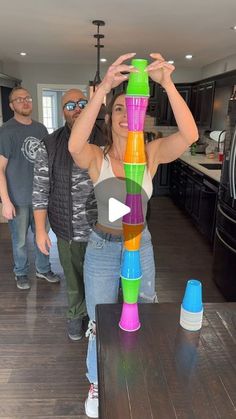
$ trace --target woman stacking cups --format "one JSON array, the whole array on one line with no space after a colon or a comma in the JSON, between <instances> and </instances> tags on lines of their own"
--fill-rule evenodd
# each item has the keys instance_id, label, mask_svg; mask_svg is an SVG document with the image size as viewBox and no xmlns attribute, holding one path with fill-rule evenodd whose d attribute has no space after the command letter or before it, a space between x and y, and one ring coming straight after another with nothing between
<instances>
[{"instance_id":1,"label":"woman stacking cups","mask_svg":"<svg viewBox=\"0 0 236 419\"><path fill-rule=\"evenodd\" d=\"M123 217L124 249L123 258L121 268L121 275L123 295L124 300L121 318L119 324L122 329L128 331L134 331L139 329L140 325L137 302L138 300L142 271L140 260L140 244L142 231L144 227L144 219L142 205L142 187L144 174L147 164L144 142L144 136L143 131L145 118L149 97L149 92L148 73L145 71L147 66L147 60L141 59L133 59L131 65L137 68L138 72L130 74L125 100L127 112L128 124L128 136L126 149L124 159L124 167L126 183L126 205L131 209L130 213Z\"/></svg>"},{"instance_id":2,"label":"woman stacking cups","mask_svg":"<svg viewBox=\"0 0 236 419\"><path fill-rule=\"evenodd\" d=\"M69 142L69 149L76 164L88 172L94 187L98 210L98 218L89 238L85 257L84 270L85 293L87 309L90 320L87 335L89 339L87 357L87 376L90 383L90 390L84 406L88 417L98 417L98 382L97 373L95 304L117 302L120 280L122 278L124 301L120 325L123 329L131 331L140 328L137 306L137 301L147 303L156 302L155 283L155 268L151 236L145 224L147 203L152 194L152 180L159 164L169 162L179 157L198 137L198 132L190 111L175 87L171 78L174 67L165 61L159 53L150 54L153 61L149 66L144 60L138 60L128 65L124 62L134 58L134 52L121 56L110 66L101 83L86 107L80 114L74 123ZM149 93L148 84L148 76L158 83L166 90L179 130L168 137L157 139L145 145L143 139L143 125ZM113 97L107 109L105 143L104 150L87 142L106 94L123 82L129 78L127 94L122 93ZM108 198L114 198L128 205L131 210L129 214L113 222L108 219Z\"/></svg>"}]
</instances>

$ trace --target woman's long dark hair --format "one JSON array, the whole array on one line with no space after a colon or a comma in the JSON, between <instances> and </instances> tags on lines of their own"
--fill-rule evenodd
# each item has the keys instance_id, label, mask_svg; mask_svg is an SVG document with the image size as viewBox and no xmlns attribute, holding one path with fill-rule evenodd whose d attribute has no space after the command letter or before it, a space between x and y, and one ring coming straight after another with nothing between
<instances>
[{"instance_id":1,"label":"woman's long dark hair","mask_svg":"<svg viewBox=\"0 0 236 419\"><path fill-rule=\"evenodd\" d=\"M125 94L125 92L121 92L116 94L112 97L112 98L107 107L107 110L106 115L108 116L107 121L105 121L104 133L105 135L105 144L103 152L105 158L111 148L113 143L112 132L112 112L113 106L117 98Z\"/></svg>"}]
</instances>

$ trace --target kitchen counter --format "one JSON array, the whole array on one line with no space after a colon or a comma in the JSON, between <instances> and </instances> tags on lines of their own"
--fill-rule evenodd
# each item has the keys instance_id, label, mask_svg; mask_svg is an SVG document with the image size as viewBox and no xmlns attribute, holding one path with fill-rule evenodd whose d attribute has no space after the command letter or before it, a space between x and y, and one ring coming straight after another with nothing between
<instances>
[{"instance_id":1,"label":"kitchen counter","mask_svg":"<svg viewBox=\"0 0 236 419\"><path fill-rule=\"evenodd\" d=\"M197 154L194 156L191 155L189 151L187 151L179 157L179 159L196 169L200 172L204 174L213 179L219 183L220 183L221 171L222 170L210 170L201 166L200 163L209 163L207 164L215 163L219 163L218 159L217 158L211 159L206 156L207 155L201 154Z\"/></svg>"}]
</instances>

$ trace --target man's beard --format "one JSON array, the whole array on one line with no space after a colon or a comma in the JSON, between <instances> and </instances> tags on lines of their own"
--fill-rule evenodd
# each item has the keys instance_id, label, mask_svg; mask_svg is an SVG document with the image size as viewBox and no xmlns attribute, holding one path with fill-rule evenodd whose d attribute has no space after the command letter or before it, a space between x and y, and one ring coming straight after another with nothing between
<instances>
[{"instance_id":1,"label":"man's beard","mask_svg":"<svg viewBox=\"0 0 236 419\"><path fill-rule=\"evenodd\" d=\"M19 112L19 110L17 113L22 116L25 116L26 117L31 115L32 111L31 109L21 109L23 110Z\"/></svg>"},{"instance_id":2,"label":"man's beard","mask_svg":"<svg viewBox=\"0 0 236 419\"><path fill-rule=\"evenodd\" d=\"M67 125L68 125L71 130L75 121L79 115L78 113L77 116L73 118L74 117L66 118Z\"/></svg>"}]
</instances>

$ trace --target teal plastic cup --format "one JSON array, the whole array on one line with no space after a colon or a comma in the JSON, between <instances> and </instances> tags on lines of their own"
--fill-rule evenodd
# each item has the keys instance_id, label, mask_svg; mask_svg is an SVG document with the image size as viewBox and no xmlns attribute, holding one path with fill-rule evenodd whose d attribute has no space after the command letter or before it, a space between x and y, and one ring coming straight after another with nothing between
<instances>
[{"instance_id":1,"label":"teal plastic cup","mask_svg":"<svg viewBox=\"0 0 236 419\"><path fill-rule=\"evenodd\" d=\"M126 94L129 96L145 96L149 97L150 95L150 90L149 85L148 74L145 70L148 64L148 61L144 59L134 59L131 61L131 65L132 65L140 71L134 73L130 73L127 88Z\"/></svg>"},{"instance_id":2,"label":"teal plastic cup","mask_svg":"<svg viewBox=\"0 0 236 419\"><path fill-rule=\"evenodd\" d=\"M199 312L203 309L202 298L202 286L201 282L195 279L189 279L187 283L184 296L182 303L182 307L186 310L190 312L195 312L193 313Z\"/></svg>"},{"instance_id":3,"label":"teal plastic cup","mask_svg":"<svg viewBox=\"0 0 236 419\"><path fill-rule=\"evenodd\" d=\"M200 281L194 279L190 279L187 283L183 300L181 305L180 314L180 325L185 329L189 331L198 331L202 326L203 314L202 291L202 285Z\"/></svg>"}]
</instances>

